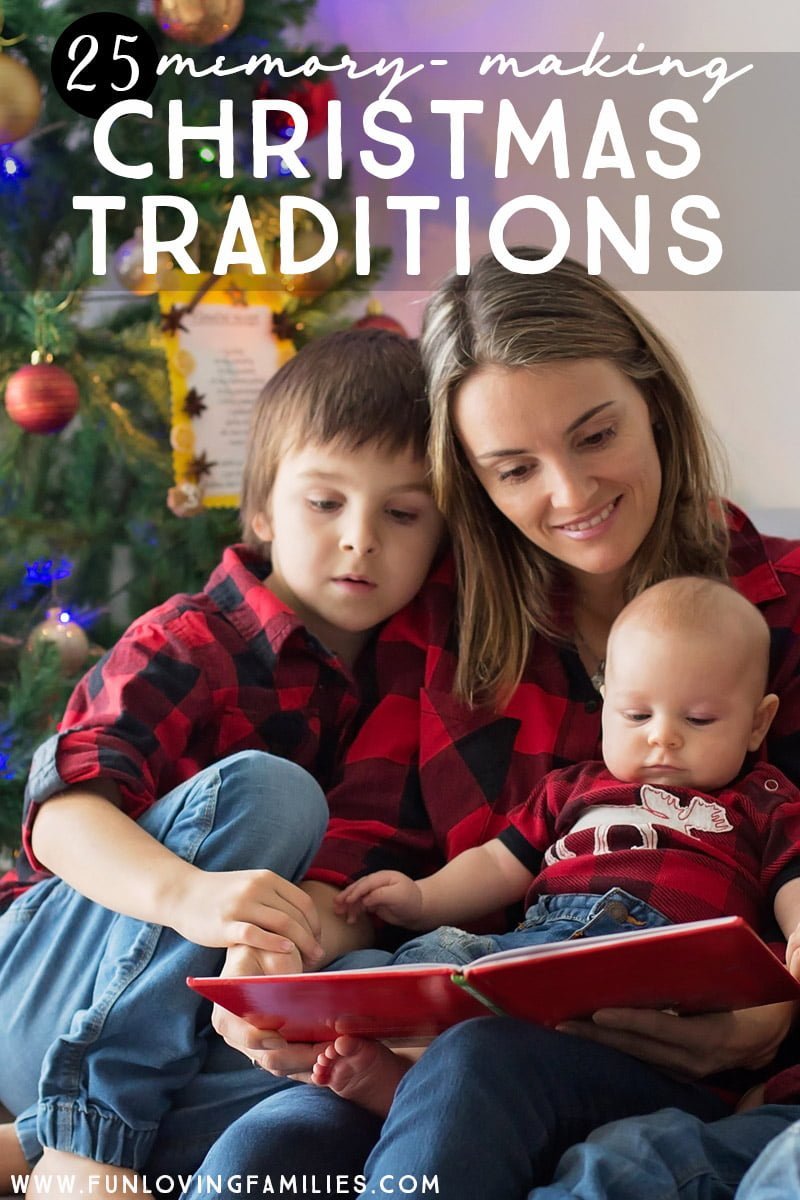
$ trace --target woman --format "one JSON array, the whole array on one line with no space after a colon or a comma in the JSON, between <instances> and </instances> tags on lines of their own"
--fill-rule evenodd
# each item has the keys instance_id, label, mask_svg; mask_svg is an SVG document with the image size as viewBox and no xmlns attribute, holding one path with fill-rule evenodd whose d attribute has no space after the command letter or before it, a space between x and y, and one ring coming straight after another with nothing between
<instances>
[{"instance_id":1,"label":"woman","mask_svg":"<svg viewBox=\"0 0 800 1200\"><path fill-rule=\"evenodd\" d=\"M604 649L609 626L628 598L662 578L687 572L730 578L763 612L773 632L772 689L782 701L768 744L769 758L800 782L800 550L792 543L760 538L743 514L722 505L699 415L683 370L661 338L622 296L569 260L546 274L508 272L487 255L464 277L446 280L427 307L423 340L432 410L432 456L436 496L453 530L459 589L457 642L432 620L420 713L418 793L402 778L407 829L383 838L364 816L331 830L314 867L330 882L390 864L415 874L502 829L503 815L549 769L597 756ZM368 1193L385 1176L438 1176L441 1195L519 1196L548 1179L559 1153L605 1121L673 1105L709 1120L730 1110L718 1093L692 1082L724 1068L760 1066L770 1061L792 1022L789 1005L742 1013L681 1019L659 1012L608 1012L569 1027L579 1038L499 1018L466 1023L441 1036L405 1077L366 1168ZM203 1165L206 1171L356 1172L381 1123L329 1093L294 1089L259 1106L228 1132ZM263 1037L228 1016L216 1017L221 1033L272 1071L302 1074L314 1058L309 1047L263 1049ZM534 264L543 251L514 251Z\"/></svg>"}]
</instances>

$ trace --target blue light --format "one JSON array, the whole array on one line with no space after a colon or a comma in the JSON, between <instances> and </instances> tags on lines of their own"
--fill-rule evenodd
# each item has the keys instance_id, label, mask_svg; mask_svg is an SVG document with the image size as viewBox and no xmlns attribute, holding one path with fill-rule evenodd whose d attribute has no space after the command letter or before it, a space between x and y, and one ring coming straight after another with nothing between
<instances>
[{"instance_id":1,"label":"blue light","mask_svg":"<svg viewBox=\"0 0 800 1200\"><path fill-rule=\"evenodd\" d=\"M15 156L8 148L0 147L0 181L11 183L15 183L29 174L23 161Z\"/></svg>"},{"instance_id":2,"label":"blue light","mask_svg":"<svg viewBox=\"0 0 800 1200\"><path fill-rule=\"evenodd\" d=\"M65 624L72 622L72 617L68 610L64 610L59 614L58 619L60 623Z\"/></svg>"},{"instance_id":3,"label":"blue light","mask_svg":"<svg viewBox=\"0 0 800 1200\"><path fill-rule=\"evenodd\" d=\"M35 560L25 565L25 572L24 583L47 586L58 580L62 580L70 577L73 570L73 564L67 558L61 558L55 566L53 560Z\"/></svg>"},{"instance_id":4,"label":"blue light","mask_svg":"<svg viewBox=\"0 0 800 1200\"><path fill-rule=\"evenodd\" d=\"M278 174L285 177L291 175L292 173L291 169L287 166L284 160L281 160L278 170ZM303 166L308 167L308 160L303 158L302 156L299 156L299 160Z\"/></svg>"}]
</instances>

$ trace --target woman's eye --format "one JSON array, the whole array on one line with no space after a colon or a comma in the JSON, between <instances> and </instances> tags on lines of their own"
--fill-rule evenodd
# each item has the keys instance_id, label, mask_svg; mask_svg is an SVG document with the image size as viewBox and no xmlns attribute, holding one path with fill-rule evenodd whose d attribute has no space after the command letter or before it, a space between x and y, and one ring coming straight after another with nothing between
<instances>
[{"instance_id":1,"label":"woman's eye","mask_svg":"<svg viewBox=\"0 0 800 1200\"><path fill-rule=\"evenodd\" d=\"M609 427L588 435L581 440L581 445L590 448L598 448L604 446L616 436L616 429L613 427Z\"/></svg>"},{"instance_id":2,"label":"woman's eye","mask_svg":"<svg viewBox=\"0 0 800 1200\"><path fill-rule=\"evenodd\" d=\"M326 499L308 498L308 505L315 511L323 513L329 513L337 511L340 506L340 502L335 500Z\"/></svg>"},{"instance_id":3,"label":"woman's eye","mask_svg":"<svg viewBox=\"0 0 800 1200\"><path fill-rule=\"evenodd\" d=\"M508 469L499 471L498 478L500 482L509 482L518 483L524 481L533 472L533 466L530 464L519 464Z\"/></svg>"},{"instance_id":4,"label":"woman's eye","mask_svg":"<svg viewBox=\"0 0 800 1200\"><path fill-rule=\"evenodd\" d=\"M418 518L418 513L405 510L400 510L389 507L386 514L393 520L402 524L413 524Z\"/></svg>"}]
</instances>

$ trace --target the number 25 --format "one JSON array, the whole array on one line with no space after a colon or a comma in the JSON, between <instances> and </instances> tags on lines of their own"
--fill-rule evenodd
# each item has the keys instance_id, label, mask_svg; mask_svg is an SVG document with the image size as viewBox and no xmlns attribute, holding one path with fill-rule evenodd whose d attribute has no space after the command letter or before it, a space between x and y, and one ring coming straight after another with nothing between
<instances>
[{"instance_id":1,"label":"the number 25","mask_svg":"<svg viewBox=\"0 0 800 1200\"><path fill-rule=\"evenodd\" d=\"M67 83L67 91L93 91L96 85L75 82L78 76L98 54L99 47L97 37L87 34L83 34L76 38L69 47L68 56L74 62L78 56L78 47L82 41L88 42L88 47L83 57L72 72ZM137 42L137 35L117 34L112 53L112 61L125 61L129 66L130 75L128 81L123 85L111 82L112 89L119 92L125 92L134 87L139 77L140 71L136 59L122 51L121 42Z\"/></svg>"}]
</instances>

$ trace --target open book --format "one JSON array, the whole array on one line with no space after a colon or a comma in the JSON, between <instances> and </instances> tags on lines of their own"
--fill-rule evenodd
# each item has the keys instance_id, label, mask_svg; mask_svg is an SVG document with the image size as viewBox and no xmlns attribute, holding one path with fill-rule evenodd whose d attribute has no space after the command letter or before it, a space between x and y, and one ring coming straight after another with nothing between
<instances>
[{"instance_id":1,"label":"open book","mask_svg":"<svg viewBox=\"0 0 800 1200\"><path fill-rule=\"evenodd\" d=\"M274 1029L289 1041L322 1042L346 1033L393 1040L428 1038L467 1018L498 1012L551 1026L570 1018L584 1017L601 1007L644 1007L688 1013L722 1011L800 998L800 986L741 917L723 918L511 950L482 957L465 968L436 964L274 976L229 978L191 978L186 982L198 992L263 1029Z\"/></svg>"}]
</instances>

